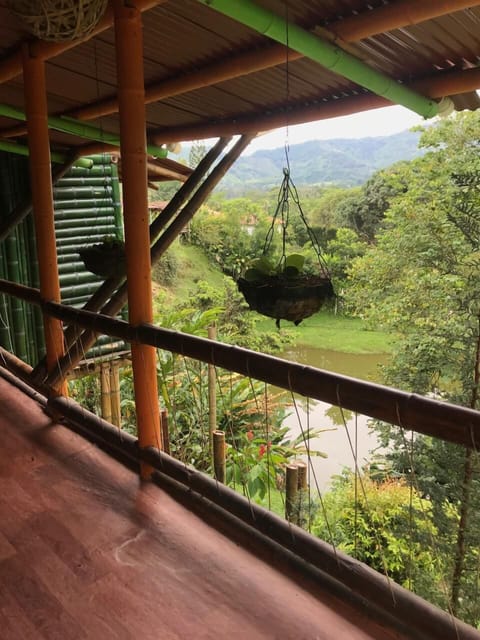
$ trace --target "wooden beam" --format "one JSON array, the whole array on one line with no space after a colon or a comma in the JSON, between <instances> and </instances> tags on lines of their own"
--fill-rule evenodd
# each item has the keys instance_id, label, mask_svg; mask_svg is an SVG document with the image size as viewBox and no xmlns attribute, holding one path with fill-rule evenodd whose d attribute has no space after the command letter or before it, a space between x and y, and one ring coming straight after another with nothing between
<instances>
[{"instance_id":1,"label":"wooden beam","mask_svg":"<svg viewBox=\"0 0 480 640\"><path fill-rule=\"evenodd\" d=\"M420 0L397 0L392 3L380 6L374 9L366 10L333 23L327 27L345 42L355 42L377 34L420 23L438 17L466 9L480 4L479 0Z\"/></svg>"},{"instance_id":2,"label":"wooden beam","mask_svg":"<svg viewBox=\"0 0 480 640\"><path fill-rule=\"evenodd\" d=\"M144 91L143 44L141 14L136 8L124 5L123 0L114 0L115 36L120 123L120 135L123 181L122 179L129 322L134 326L153 321L149 224L146 139L146 121ZM140 448L151 446L161 449L162 443L157 382L156 353L154 348L134 342L131 347L137 426ZM145 464L140 472L145 479L150 476L151 469Z\"/></svg>"}]
</instances>

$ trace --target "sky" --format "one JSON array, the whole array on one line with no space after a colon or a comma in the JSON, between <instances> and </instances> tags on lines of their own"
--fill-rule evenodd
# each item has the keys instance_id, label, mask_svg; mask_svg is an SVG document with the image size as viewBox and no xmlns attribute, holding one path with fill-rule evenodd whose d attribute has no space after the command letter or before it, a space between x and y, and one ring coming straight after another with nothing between
<instances>
[{"instance_id":1,"label":"sky","mask_svg":"<svg viewBox=\"0 0 480 640\"><path fill-rule=\"evenodd\" d=\"M286 127L269 132L253 140L243 155L248 155L260 149L269 149L283 147L288 140L289 146L311 140L319 140L337 138L357 138L383 136L405 131L413 126L425 123L424 119L415 113L401 106L392 106L360 113L288 127L288 138Z\"/></svg>"}]
</instances>

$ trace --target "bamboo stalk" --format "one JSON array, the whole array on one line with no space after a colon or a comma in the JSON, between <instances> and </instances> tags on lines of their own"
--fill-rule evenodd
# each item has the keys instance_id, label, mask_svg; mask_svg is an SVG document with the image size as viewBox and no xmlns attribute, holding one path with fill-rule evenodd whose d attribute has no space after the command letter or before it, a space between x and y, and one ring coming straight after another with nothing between
<instances>
[{"instance_id":1,"label":"bamboo stalk","mask_svg":"<svg viewBox=\"0 0 480 640\"><path fill-rule=\"evenodd\" d=\"M40 291L46 299L61 301L57 259L54 219L53 190L52 185L50 148L47 124L48 113L46 91L45 63L32 57L27 46L23 50L24 90L28 136L30 178L40 281ZM61 323L45 314L43 319L46 354L47 371L51 372L56 366L58 361L64 353L63 330ZM60 389L63 385L60 378L55 385ZM66 392L65 386L62 391Z\"/></svg>"},{"instance_id":2,"label":"bamboo stalk","mask_svg":"<svg viewBox=\"0 0 480 640\"><path fill-rule=\"evenodd\" d=\"M120 427L122 426L121 411L120 376L119 371L119 365L113 361L110 364L109 373L110 391L111 413L111 421L115 426Z\"/></svg>"},{"instance_id":3,"label":"bamboo stalk","mask_svg":"<svg viewBox=\"0 0 480 640\"><path fill-rule=\"evenodd\" d=\"M169 420L168 413L167 409L162 409L160 414L162 430L161 430L163 441L163 450L166 454L170 455L170 447L169 424Z\"/></svg>"},{"instance_id":4,"label":"bamboo stalk","mask_svg":"<svg viewBox=\"0 0 480 640\"><path fill-rule=\"evenodd\" d=\"M101 414L103 419L109 422L112 422L112 406L111 397L110 374L110 363L105 362L101 364L100 373L101 401Z\"/></svg>"},{"instance_id":5,"label":"bamboo stalk","mask_svg":"<svg viewBox=\"0 0 480 640\"><path fill-rule=\"evenodd\" d=\"M288 464L286 467L286 486L285 509L285 519L294 524L298 524L298 506L297 502L298 490L298 467L294 464Z\"/></svg>"},{"instance_id":6,"label":"bamboo stalk","mask_svg":"<svg viewBox=\"0 0 480 640\"><path fill-rule=\"evenodd\" d=\"M209 437L210 449L213 455L214 451L213 445L214 439L214 433L217 427L217 409L216 404L217 400L216 393L216 371L214 365L210 364L208 366L208 393L209 415ZM216 327L214 325L208 327L208 339L216 341Z\"/></svg>"},{"instance_id":7,"label":"bamboo stalk","mask_svg":"<svg viewBox=\"0 0 480 640\"><path fill-rule=\"evenodd\" d=\"M298 472L298 483L297 485L298 491L297 499L298 515L297 525L302 526L309 521L308 512L309 501L308 488L308 467L306 463L300 460L295 462Z\"/></svg>"},{"instance_id":8,"label":"bamboo stalk","mask_svg":"<svg viewBox=\"0 0 480 640\"><path fill-rule=\"evenodd\" d=\"M147 174L146 118L144 96L143 41L141 13L134 7L127 6L120 0L114 0L115 45L120 124L120 144L123 172L123 201L128 309L129 322L134 325L153 322L153 312ZM162 443L160 417L158 405L158 392L155 348L135 341L131 343L133 379L137 427L140 447L153 446L161 449ZM149 478L152 472L148 465L141 465L141 474L143 479Z\"/></svg>"},{"instance_id":9,"label":"bamboo stalk","mask_svg":"<svg viewBox=\"0 0 480 640\"><path fill-rule=\"evenodd\" d=\"M213 449L214 471L215 479L219 482L224 484L226 477L226 450L225 435L224 431L219 430L215 430L212 435L213 439Z\"/></svg>"}]
</instances>

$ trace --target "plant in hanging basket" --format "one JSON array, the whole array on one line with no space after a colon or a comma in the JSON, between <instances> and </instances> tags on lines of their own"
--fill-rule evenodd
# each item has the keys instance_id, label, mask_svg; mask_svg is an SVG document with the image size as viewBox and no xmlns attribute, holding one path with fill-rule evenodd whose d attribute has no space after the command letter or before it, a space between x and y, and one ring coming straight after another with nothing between
<instances>
[{"instance_id":1,"label":"plant in hanging basket","mask_svg":"<svg viewBox=\"0 0 480 640\"><path fill-rule=\"evenodd\" d=\"M243 277L238 279L237 286L251 309L263 315L274 318L279 328L281 319L292 321L296 326L304 319L319 311L324 303L335 296L334 290L330 278L325 275L314 275L303 272L304 256L297 254L288 255L276 268L265 256L251 262Z\"/></svg>"},{"instance_id":2,"label":"plant in hanging basket","mask_svg":"<svg viewBox=\"0 0 480 640\"><path fill-rule=\"evenodd\" d=\"M10 9L24 24L29 31L40 39L51 41L67 41L84 37L92 31L106 10L108 0L8 0L8 5Z\"/></svg>"},{"instance_id":3,"label":"plant in hanging basket","mask_svg":"<svg viewBox=\"0 0 480 640\"><path fill-rule=\"evenodd\" d=\"M106 237L102 243L92 245L84 247L79 250L79 254L87 270L104 278L115 276L125 275L126 267L125 247L124 242L114 237Z\"/></svg>"}]
</instances>

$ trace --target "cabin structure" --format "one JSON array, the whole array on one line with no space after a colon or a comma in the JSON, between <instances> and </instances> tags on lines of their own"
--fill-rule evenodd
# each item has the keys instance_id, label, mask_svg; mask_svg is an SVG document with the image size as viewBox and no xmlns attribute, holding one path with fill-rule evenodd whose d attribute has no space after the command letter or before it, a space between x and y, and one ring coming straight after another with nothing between
<instances>
[{"instance_id":1,"label":"cabin structure","mask_svg":"<svg viewBox=\"0 0 480 640\"><path fill-rule=\"evenodd\" d=\"M159 349L221 369L474 450L480 446L480 416L478 412L153 325L151 268L188 224L218 182L257 135L270 129L400 104L428 119L480 105L480 3L472 0L233 0L8 0L0 6L0 203L0 294L0 431L0 636L4 639L105 638L374 639L475 640L480 632L289 522L267 511L231 489L169 455L168 427L156 382ZM99 418L67 396L67 380L81 366L102 376L104 394L117 382L115 368L102 366L108 353L132 364L137 438L113 425L112 406ZM93 279L76 257L80 246L113 234L124 240L124 254L107 273ZM214 138L214 144L193 171L174 159L177 143ZM178 180L180 189L151 222L147 189L160 180ZM128 303L128 317L119 315Z\"/></svg>"}]
</instances>

